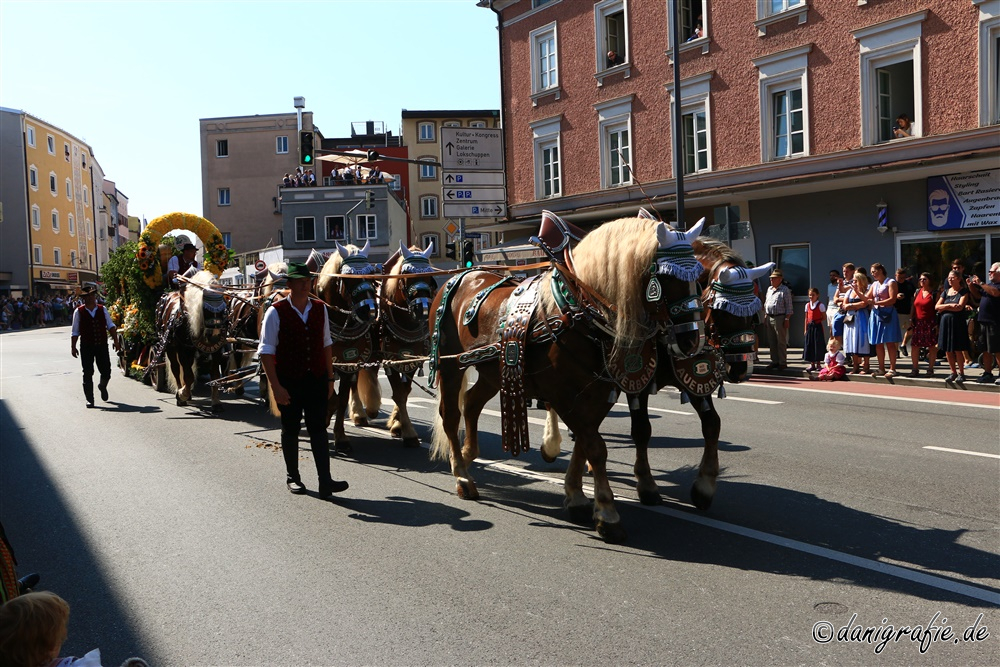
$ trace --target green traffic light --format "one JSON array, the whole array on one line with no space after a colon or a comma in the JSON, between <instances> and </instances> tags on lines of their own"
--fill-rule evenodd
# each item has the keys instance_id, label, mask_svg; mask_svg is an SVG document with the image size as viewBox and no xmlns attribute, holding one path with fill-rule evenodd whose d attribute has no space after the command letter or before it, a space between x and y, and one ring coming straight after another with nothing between
<instances>
[{"instance_id":1,"label":"green traffic light","mask_svg":"<svg viewBox=\"0 0 1000 667\"><path fill-rule=\"evenodd\" d=\"M311 163L312 159L312 156L310 155L306 155L303 159L304 163Z\"/></svg>"},{"instance_id":2,"label":"green traffic light","mask_svg":"<svg viewBox=\"0 0 1000 667\"><path fill-rule=\"evenodd\" d=\"M474 263L470 260L467 260L465 263L465 267L468 268L472 268L473 264Z\"/></svg>"}]
</instances>

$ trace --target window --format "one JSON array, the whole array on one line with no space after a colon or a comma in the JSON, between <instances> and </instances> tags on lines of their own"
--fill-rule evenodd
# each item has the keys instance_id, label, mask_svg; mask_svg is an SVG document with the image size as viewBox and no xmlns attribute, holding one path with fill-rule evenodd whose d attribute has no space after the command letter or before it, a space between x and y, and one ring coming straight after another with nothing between
<instances>
[{"instance_id":1,"label":"window","mask_svg":"<svg viewBox=\"0 0 1000 667\"><path fill-rule=\"evenodd\" d=\"M757 19L755 23L759 36L764 36L769 25L791 18L797 18L798 24L803 24L807 22L808 8L805 0L757 0Z\"/></svg>"},{"instance_id":2,"label":"window","mask_svg":"<svg viewBox=\"0 0 1000 667\"><path fill-rule=\"evenodd\" d=\"M89 240L93 238L93 233L91 221L89 218L85 218L86 237Z\"/></svg>"},{"instance_id":3,"label":"window","mask_svg":"<svg viewBox=\"0 0 1000 667\"><path fill-rule=\"evenodd\" d=\"M423 122L418 124L418 141L423 142L431 142L435 141L435 126L433 122Z\"/></svg>"},{"instance_id":4,"label":"window","mask_svg":"<svg viewBox=\"0 0 1000 667\"><path fill-rule=\"evenodd\" d=\"M31 223L34 230L40 230L40 210L38 206L32 206L31 213Z\"/></svg>"},{"instance_id":5,"label":"window","mask_svg":"<svg viewBox=\"0 0 1000 667\"><path fill-rule=\"evenodd\" d=\"M807 81L808 57L813 45L807 45L765 56L752 61L759 71L759 83L761 130L761 162L773 161L809 154L808 117L808 92Z\"/></svg>"},{"instance_id":6,"label":"window","mask_svg":"<svg viewBox=\"0 0 1000 667\"><path fill-rule=\"evenodd\" d=\"M544 5L550 2L552 0L532 0L532 8L536 8Z\"/></svg>"},{"instance_id":7,"label":"window","mask_svg":"<svg viewBox=\"0 0 1000 667\"><path fill-rule=\"evenodd\" d=\"M77 256L76 251L71 250L70 253L70 262L69 266L74 267L78 266L77 265Z\"/></svg>"},{"instance_id":8,"label":"window","mask_svg":"<svg viewBox=\"0 0 1000 667\"><path fill-rule=\"evenodd\" d=\"M1000 123L1000 2L996 0L973 0L979 7L979 97L980 125L985 126Z\"/></svg>"},{"instance_id":9,"label":"window","mask_svg":"<svg viewBox=\"0 0 1000 667\"><path fill-rule=\"evenodd\" d=\"M231 249L232 245L231 232L222 232L221 235L222 235L223 243L227 249Z\"/></svg>"},{"instance_id":10,"label":"window","mask_svg":"<svg viewBox=\"0 0 1000 667\"><path fill-rule=\"evenodd\" d=\"M36 148L36 139L35 128L31 126L26 126L27 142L28 146L32 148Z\"/></svg>"},{"instance_id":11,"label":"window","mask_svg":"<svg viewBox=\"0 0 1000 667\"><path fill-rule=\"evenodd\" d=\"M773 260L782 271L784 278L789 284L793 295L803 296L807 294L810 286L810 248L808 244L802 245L777 246L773 248Z\"/></svg>"},{"instance_id":12,"label":"window","mask_svg":"<svg viewBox=\"0 0 1000 667\"><path fill-rule=\"evenodd\" d=\"M372 214L361 214L356 216L356 237L360 240L373 240L377 237L376 230L376 215Z\"/></svg>"},{"instance_id":13,"label":"window","mask_svg":"<svg viewBox=\"0 0 1000 667\"><path fill-rule=\"evenodd\" d=\"M72 182L68 177L65 181L65 185L66 195L67 199L72 200Z\"/></svg>"},{"instance_id":14,"label":"window","mask_svg":"<svg viewBox=\"0 0 1000 667\"><path fill-rule=\"evenodd\" d=\"M50 155L55 155L55 138L51 135L47 135L47 150Z\"/></svg>"},{"instance_id":15,"label":"window","mask_svg":"<svg viewBox=\"0 0 1000 667\"><path fill-rule=\"evenodd\" d=\"M42 245L33 245L33 264L42 264Z\"/></svg>"},{"instance_id":16,"label":"window","mask_svg":"<svg viewBox=\"0 0 1000 667\"><path fill-rule=\"evenodd\" d=\"M81 162L82 168L86 169L87 166L86 153L83 153L81 157Z\"/></svg>"},{"instance_id":17,"label":"window","mask_svg":"<svg viewBox=\"0 0 1000 667\"><path fill-rule=\"evenodd\" d=\"M628 61L627 27L626 23L625 0L604 0L595 4L595 23L597 39L596 50L598 72L620 65Z\"/></svg>"},{"instance_id":18,"label":"window","mask_svg":"<svg viewBox=\"0 0 1000 667\"><path fill-rule=\"evenodd\" d=\"M276 139L276 154L288 154L288 136L277 136Z\"/></svg>"},{"instance_id":19,"label":"window","mask_svg":"<svg viewBox=\"0 0 1000 667\"><path fill-rule=\"evenodd\" d=\"M910 122L910 136L922 136L922 100L921 41L922 23L929 12L924 10L855 31L853 35L859 44L861 71L862 144L867 146L895 139L893 129L897 116L906 115Z\"/></svg>"},{"instance_id":20,"label":"window","mask_svg":"<svg viewBox=\"0 0 1000 667\"><path fill-rule=\"evenodd\" d=\"M341 241L345 240L346 220L345 216L341 215L325 216L325 237L328 241L332 240Z\"/></svg>"},{"instance_id":21,"label":"window","mask_svg":"<svg viewBox=\"0 0 1000 667\"><path fill-rule=\"evenodd\" d=\"M708 15L707 10L707 0L678 0L679 28L679 34L682 50L701 47L703 53L708 53L707 26L705 19ZM667 39L668 45L672 45L673 29L673 17L672 12L667 12L668 16L667 33Z\"/></svg>"},{"instance_id":22,"label":"window","mask_svg":"<svg viewBox=\"0 0 1000 667\"><path fill-rule=\"evenodd\" d=\"M217 140L217 149L216 154L217 158L229 157L228 140Z\"/></svg>"},{"instance_id":23,"label":"window","mask_svg":"<svg viewBox=\"0 0 1000 667\"><path fill-rule=\"evenodd\" d=\"M681 145L684 174L692 174L711 170L711 143L709 102L711 81L715 73L710 71L681 81ZM674 99L672 84L668 84L667 89L670 96L672 111Z\"/></svg>"},{"instance_id":24,"label":"window","mask_svg":"<svg viewBox=\"0 0 1000 667\"><path fill-rule=\"evenodd\" d=\"M38 188L38 180L37 169L32 165L29 169L29 184L32 189L37 190Z\"/></svg>"},{"instance_id":25,"label":"window","mask_svg":"<svg viewBox=\"0 0 1000 667\"><path fill-rule=\"evenodd\" d=\"M486 128L486 121L477 120L475 121L470 121L469 126L471 128Z\"/></svg>"},{"instance_id":26,"label":"window","mask_svg":"<svg viewBox=\"0 0 1000 667\"><path fill-rule=\"evenodd\" d=\"M315 219L312 217L297 217L295 220L295 242L311 242L315 241Z\"/></svg>"},{"instance_id":27,"label":"window","mask_svg":"<svg viewBox=\"0 0 1000 667\"><path fill-rule=\"evenodd\" d=\"M616 187L631 183L631 107L633 96L629 96L595 105L599 116L601 164L601 187Z\"/></svg>"},{"instance_id":28,"label":"window","mask_svg":"<svg viewBox=\"0 0 1000 667\"><path fill-rule=\"evenodd\" d=\"M561 126L561 116L554 118L536 122L529 124L533 131L535 176L535 194L537 199L561 196L561 181L560 134Z\"/></svg>"},{"instance_id":29,"label":"window","mask_svg":"<svg viewBox=\"0 0 1000 667\"><path fill-rule=\"evenodd\" d=\"M434 165L426 164L420 164L419 179L422 180L427 180L436 179L437 177L436 167ZM419 158L422 160L430 160L434 158Z\"/></svg>"},{"instance_id":30,"label":"window","mask_svg":"<svg viewBox=\"0 0 1000 667\"><path fill-rule=\"evenodd\" d=\"M88 254L88 266L90 270L94 270L94 255L89 253Z\"/></svg>"},{"instance_id":31,"label":"window","mask_svg":"<svg viewBox=\"0 0 1000 667\"><path fill-rule=\"evenodd\" d=\"M53 264L57 266L61 266L61 248L53 248Z\"/></svg>"},{"instance_id":32,"label":"window","mask_svg":"<svg viewBox=\"0 0 1000 667\"><path fill-rule=\"evenodd\" d=\"M68 143L64 143L64 156L66 161L69 162L70 160L70 146Z\"/></svg>"},{"instance_id":33,"label":"window","mask_svg":"<svg viewBox=\"0 0 1000 667\"><path fill-rule=\"evenodd\" d=\"M67 218L68 226L68 232L70 236L75 236L75 223L74 218L72 214L68 214Z\"/></svg>"},{"instance_id":34,"label":"window","mask_svg":"<svg viewBox=\"0 0 1000 667\"><path fill-rule=\"evenodd\" d=\"M50 182L50 192L53 196L57 195L57 189L56 176L54 172L50 172L50 176L49 180Z\"/></svg>"},{"instance_id":35,"label":"window","mask_svg":"<svg viewBox=\"0 0 1000 667\"><path fill-rule=\"evenodd\" d=\"M231 204L230 193L230 188L218 188L218 206L228 206Z\"/></svg>"},{"instance_id":36,"label":"window","mask_svg":"<svg viewBox=\"0 0 1000 667\"><path fill-rule=\"evenodd\" d=\"M51 212L51 220L52 230L58 233L60 230L60 226L59 213L56 209Z\"/></svg>"},{"instance_id":37,"label":"window","mask_svg":"<svg viewBox=\"0 0 1000 667\"><path fill-rule=\"evenodd\" d=\"M440 256L440 243L438 234L430 233L421 234L420 241L420 247L424 249L432 247L431 256L438 257Z\"/></svg>"},{"instance_id":38,"label":"window","mask_svg":"<svg viewBox=\"0 0 1000 667\"><path fill-rule=\"evenodd\" d=\"M85 187L83 190L83 198L85 206L89 206L89 198L88 189Z\"/></svg>"},{"instance_id":39,"label":"window","mask_svg":"<svg viewBox=\"0 0 1000 667\"><path fill-rule=\"evenodd\" d=\"M556 23L554 22L530 32L532 85L532 103L537 106L537 96L555 92L555 99L559 99L560 95L558 88L559 84L557 52L557 34Z\"/></svg>"},{"instance_id":40,"label":"window","mask_svg":"<svg viewBox=\"0 0 1000 667\"><path fill-rule=\"evenodd\" d=\"M435 196L425 196L420 198L421 214L421 218L438 218L438 198Z\"/></svg>"},{"instance_id":41,"label":"window","mask_svg":"<svg viewBox=\"0 0 1000 667\"><path fill-rule=\"evenodd\" d=\"M461 127L461 122L459 121L447 121L442 124L443 127Z\"/></svg>"}]
</instances>

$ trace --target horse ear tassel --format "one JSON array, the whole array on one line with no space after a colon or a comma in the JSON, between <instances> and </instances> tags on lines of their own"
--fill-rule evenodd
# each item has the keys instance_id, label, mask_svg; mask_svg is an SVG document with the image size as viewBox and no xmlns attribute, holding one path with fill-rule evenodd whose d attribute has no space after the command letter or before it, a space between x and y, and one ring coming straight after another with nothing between
<instances>
[{"instance_id":1,"label":"horse ear tassel","mask_svg":"<svg viewBox=\"0 0 1000 667\"><path fill-rule=\"evenodd\" d=\"M651 384L649 390L649 394L651 395L655 395L658 391L658 387L655 381L655 379Z\"/></svg>"},{"instance_id":2,"label":"horse ear tassel","mask_svg":"<svg viewBox=\"0 0 1000 667\"><path fill-rule=\"evenodd\" d=\"M718 391L718 398L722 399L726 398L726 392L724 388L724 385L720 384Z\"/></svg>"},{"instance_id":3,"label":"horse ear tassel","mask_svg":"<svg viewBox=\"0 0 1000 667\"><path fill-rule=\"evenodd\" d=\"M635 411L639 409L639 403L637 397L631 397L629 401L629 408L631 411Z\"/></svg>"},{"instance_id":4,"label":"horse ear tassel","mask_svg":"<svg viewBox=\"0 0 1000 667\"><path fill-rule=\"evenodd\" d=\"M608 402L612 404L616 402L617 400L617 393L615 389L611 389L608 399Z\"/></svg>"},{"instance_id":5,"label":"horse ear tassel","mask_svg":"<svg viewBox=\"0 0 1000 667\"><path fill-rule=\"evenodd\" d=\"M687 393L688 392L682 391L680 393L680 404L685 404L689 403L689 397Z\"/></svg>"}]
</instances>

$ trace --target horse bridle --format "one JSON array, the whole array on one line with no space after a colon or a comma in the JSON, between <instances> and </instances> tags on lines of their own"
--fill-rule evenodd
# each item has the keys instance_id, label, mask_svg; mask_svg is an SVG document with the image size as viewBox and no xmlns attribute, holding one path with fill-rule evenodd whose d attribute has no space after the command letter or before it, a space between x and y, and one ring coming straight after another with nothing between
<instances>
[{"instance_id":1,"label":"horse bridle","mask_svg":"<svg viewBox=\"0 0 1000 667\"><path fill-rule=\"evenodd\" d=\"M753 284L726 285L717 280L711 280L703 293L702 301L705 313L704 317L708 327L708 342L720 351L725 361L729 363L745 362L751 366L754 353L754 344L756 340L756 335L752 328L724 334L720 332L717 324L712 316L715 309L714 300L717 295L732 298L753 296Z\"/></svg>"},{"instance_id":2,"label":"horse bridle","mask_svg":"<svg viewBox=\"0 0 1000 667\"><path fill-rule=\"evenodd\" d=\"M645 296L647 303L655 305L653 318L660 344L666 347L673 356L682 359L694 357L701 353L706 342L705 323L702 318L702 306L698 296L697 280L688 280L689 294L681 299L668 303L663 302L664 291L660 282L660 276L671 274L659 269L659 262L664 261L669 264L672 258L684 258L693 257L689 248L658 252L658 261L651 266L645 289ZM686 351L679 345L679 336L694 332L698 333L698 342L692 350ZM692 276L680 267L672 269L688 277ZM678 318L686 320L678 323Z\"/></svg>"}]
</instances>

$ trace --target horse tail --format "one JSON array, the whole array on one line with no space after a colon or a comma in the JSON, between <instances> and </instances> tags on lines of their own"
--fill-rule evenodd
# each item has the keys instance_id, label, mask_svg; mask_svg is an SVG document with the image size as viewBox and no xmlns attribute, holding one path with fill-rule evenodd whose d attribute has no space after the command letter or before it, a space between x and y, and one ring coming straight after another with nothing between
<instances>
[{"instance_id":1,"label":"horse tail","mask_svg":"<svg viewBox=\"0 0 1000 667\"><path fill-rule=\"evenodd\" d=\"M377 369L371 368L365 368L360 371L358 379L357 388L360 400L369 419L374 419L379 413L382 398L380 385L378 381L377 373Z\"/></svg>"},{"instance_id":2,"label":"horse tail","mask_svg":"<svg viewBox=\"0 0 1000 667\"><path fill-rule=\"evenodd\" d=\"M449 461L451 457L451 444L445 431L441 415L441 402L444 396L444 392L439 389L438 394L438 405L432 430L432 442L430 454L430 458L433 460ZM458 407L460 418L463 412L465 397L467 386L467 376L464 371L462 374L458 398Z\"/></svg>"}]
</instances>

